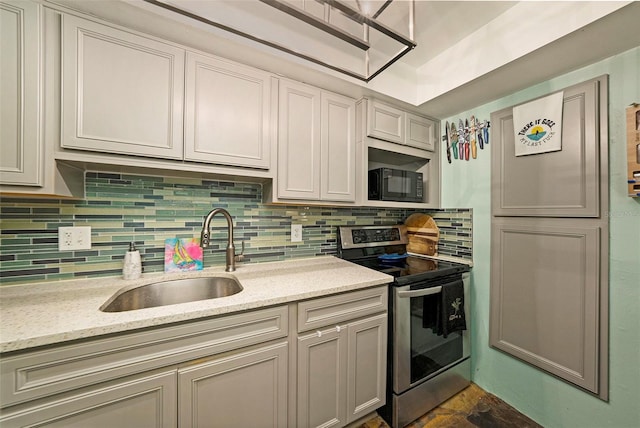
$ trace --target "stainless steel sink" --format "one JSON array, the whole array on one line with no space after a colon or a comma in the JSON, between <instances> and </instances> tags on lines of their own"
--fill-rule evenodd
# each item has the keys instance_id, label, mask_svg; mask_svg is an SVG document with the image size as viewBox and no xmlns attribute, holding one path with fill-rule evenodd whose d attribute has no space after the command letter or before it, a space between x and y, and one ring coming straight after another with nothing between
<instances>
[{"instance_id":1,"label":"stainless steel sink","mask_svg":"<svg viewBox=\"0 0 640 428\"><path fill-rule=\"evenodd\" d=\"M104 312L119 312L203 300L225 297L239 293L244 289L234 276L220 276L170 280L121 289L101 306L100 310Z\"/></svg>"}]
</instances>

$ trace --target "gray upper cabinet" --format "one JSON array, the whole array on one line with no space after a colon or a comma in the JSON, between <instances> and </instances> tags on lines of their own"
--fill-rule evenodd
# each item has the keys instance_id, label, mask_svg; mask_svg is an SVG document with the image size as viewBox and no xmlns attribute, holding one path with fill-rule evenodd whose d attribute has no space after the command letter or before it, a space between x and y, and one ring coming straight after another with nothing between
<instances>
[{"instance_id":1,"label":"gray upper cabinet","mask_svg":"<svg viewBox=\"0 0 640 428\"><path fill-rule=\"evenodd\" d=\"M356 163L355 134L355 101L350 98L322 91L321 96L321 178L321 200L354 202L356 198L356 174L355 167Z\"/></svg>"},{"instance_id":2,"label":"gray upper cabinet","mask_svg":"<svg viewBox=\"0 0 640 428\"><path fill-rule=\"evenodd\" d=\"M42 163L43 152L42 145L40 105L41 89L40 13L40 6L35 3L23 1L19 2L3 1L0 5L0 49L3 57L0 63L0 91L1 95L0 127L0 184L41 186L43 178Z\"/></svg>"},{"instance_id":3,"label":"gray upper cabinet","mask_svg":"<svg viewBox=\"0 0 640 428\"><path fill-rule=\"evenodd\" d=\"M70 15L63 15L62 100L62 147L112 153L176 159L182 159L183 153L184 50L169 44Z\"/></svg>"},{"instance_id":4,"label":"gray upper cabinet","mask_svg":"<svg viewBox=\"0 0 640 428\"><path fill-rule=\"evenodd\" d=\"M392 106L373 100L369 100L367 114L367 136L401 144L405 143L406 123L405 112Z\"/></svg>"},{"instance_id":5,"label":"gray upper cabinet","mask_svg":"<svg viewBox=\"0 0 640 428\"><path fill-rule=\"evenodd\" d=\"M185 160L268 169L270 165L270 110L271 78L268 73L255 69L223 61L219 59L194 53L188 51L186 59L185 137Z\"/></svg>"},{"instance_id":6,"label":"gray upper cabinet","mask_svg":"<svg viewBox=\"0 0 640 428\"><path fill-rule=\"evenodd\" d=\"M515 157L515 143L512 107L492 114L492 213L496 216L595 217L599 217L599 185L602 175L599 165L599 124L597 120L600 99L598 95L599 81L596 80L568 88L564 92L562 143L562 150L544 154Z\"/></svg>"},{"instance_id":7,"label":"gray upper cabinet","mask_svg":"<svg viewBox=\"0 0 640 428\"><path fill-rule=\"evenodd\" d=\"M409 113L406 113L406 145L429 151L434 151L436 139L435 132L436 127L435 122L424 117Z\"/></svg>"},{"instance_id":8,"label":"gray upper cabinet","mask_svg":"<svg viewBox=\"0 0 640 428\"><path fill-rule=\"evenodd\" d=\"M382 140L405 145L428 151L435 151L436 135L435 137L436 124L434 120L412 113L370 98L367 102L367 136Z\"/></svg>"},{"instance_id":9,"label":"gray upper cabinet","mask_svg":"<svg viewBox=\"0 0 640 428\"><path fill-rule=\"evenodd\" d=\"M279 86L278 148L277 194L275 199L288 199L312 201L331 201L353 203L356 198L355 105L355 100L300 83L280 79Z\"/></svg>"},{"instance_id":10,"label":"gray upper cabinet","mask_svg":"<svg viewBox=\"0 0 640 428\"><path fill-rule=\"evenodd\" d=\"M321 132L320 125L320 97L321 93L319 89L295 82L280 81L279 90L278 147L278 183L277 196L283 198L320 200L320 158L321 154L320 141Z\"/></svg>"}]
</instances>

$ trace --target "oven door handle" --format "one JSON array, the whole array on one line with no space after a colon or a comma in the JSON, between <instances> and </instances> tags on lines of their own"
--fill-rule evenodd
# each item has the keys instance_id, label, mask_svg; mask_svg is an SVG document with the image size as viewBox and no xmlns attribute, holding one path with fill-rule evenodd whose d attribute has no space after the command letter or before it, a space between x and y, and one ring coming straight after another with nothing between
<instances>
[{"instance_id":1,"label":"oven door handle","mask_svg":"<svg viewBox=\"0 0 640 428\"><path fill-rule=\"evenodd\" d=\"M426 289L407 291L397 291L398 297L405 298L419 297L437 294L441 293L442 289L441 285L436 287L431 287Z\"/></svg>"}]
</instances>

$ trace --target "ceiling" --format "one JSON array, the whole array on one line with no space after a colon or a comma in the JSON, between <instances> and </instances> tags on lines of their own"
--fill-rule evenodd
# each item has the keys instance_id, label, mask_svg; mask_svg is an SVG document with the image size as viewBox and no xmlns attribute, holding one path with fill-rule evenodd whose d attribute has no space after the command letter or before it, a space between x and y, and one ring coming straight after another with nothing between
<instances>
[{"instance_id":1,"label":"ceiling","mask_svg":"<svg viewBox=\"0 0 640 428\"><path fill-rule=\"evenodd\" d=\"M143 0L47 0L110 20L116 23L297 80L355 97L367 95L395 101L437 118L444 118L485 103L640 45L640 33L637 29L640 18L640 1L446 1L416 0L414 36L418 46L371 81L366 83L239 36L167 10ZM207 3L229 1L257 2L257 0L170 0L174 2Z\"/></svg>"},{"instance_id":2,"label":"ceiling","mask_svg":"<svg viewBox=\"0 0 640 428\"><path fill-rule=\"evenodd\" d=\"M435 1L415 0L415 14L414 41L418 44L414 50L401 59L401 61L415 68L419 67L436 56L462 40L518 3L511 1Z\"/></svg>"},{"instance_id":3,"label":"ceiling","mask_svg":"<svg viewBox=\"0 0 640 428\"><path fill-rule=\"evenodd\" d=\"M636 31L640 20L640 2L568 1L525 1L521 2L483 1L417 1L415 32L417 47L382 75L370 83L370 88L383 93L391 93L387 88L392 87L397 97L410 104L419 106L423 112L439 118L443 118L491 101L635 47L640 46L640 31ZM410 82L402 91L404 82Z\"/></svg>"}]
</instances>

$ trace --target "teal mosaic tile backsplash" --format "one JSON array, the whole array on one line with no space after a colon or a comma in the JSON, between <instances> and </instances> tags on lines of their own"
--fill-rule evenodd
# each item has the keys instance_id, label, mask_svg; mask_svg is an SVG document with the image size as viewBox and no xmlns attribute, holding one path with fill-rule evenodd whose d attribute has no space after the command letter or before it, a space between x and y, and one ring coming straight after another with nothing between
<instances>
[{"instance_id":1,"label":"teal mosaic tile backsplash","mask_svg":"<svg viewBox=\"0 0 640 428\"><path fill-rule=\"evenodd\" d=\"M332 254L336 254L336 225L400 224L412 213L420 210L365 208L312 207L269 205L262 203L262 188L260 184L196 179L88 172L86 179L86 199L81 201L50 199L1 198L0 204L0 280L2 285L78 278L121 275L123 257L130 242L135 242L142 255L143 272L162 272L164 268L164 239L176 237L199 237L204 216L215 207L226 208L234 219L236 251L245 243L245 263L251 263ZM436 221L440 230L439 254L472 259L472 212L467 209L442 209L428 212ZM59 252L58 247L58 229L62 226L91 226L92 246L90 250ZM225 265L226 223L223 217L215 217L212 222L212 245L204 251L204 267ZM303 243L290 243L290 227L292 223L303 224Z\"/></svg>"}]
</instances>

